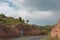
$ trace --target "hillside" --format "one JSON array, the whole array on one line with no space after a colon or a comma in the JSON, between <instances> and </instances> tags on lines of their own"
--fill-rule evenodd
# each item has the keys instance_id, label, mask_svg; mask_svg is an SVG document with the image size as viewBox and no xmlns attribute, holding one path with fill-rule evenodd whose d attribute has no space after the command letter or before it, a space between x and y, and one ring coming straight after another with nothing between
<instances>
[{"instance_id":1,"label":"hillside","mask_svg":"<svg viewBox=\"0 0 60 40\"><path fill-rule=\"evenodd\" d=\"M19 32L15 27L4 25L4 24L0 24L0 37L6 38L9 37L17 37L18 34L19 36Z\"/></svg>"},{"instance_id":2,"label":"hillside","mask_svg":"<svg viewBox=\"0 0 60 40\"><path fill-rule=\"evenodd\" d=\"M0 14L0 37L15 37L26 36L30 36L41 35L45 35L49 33L53 27L55 25L51 25L41 26L30 24L28 24L29 20L24 20L23 18L19 17L17 18L5 16L4 14Z\"/></svg>"}]
</instances>

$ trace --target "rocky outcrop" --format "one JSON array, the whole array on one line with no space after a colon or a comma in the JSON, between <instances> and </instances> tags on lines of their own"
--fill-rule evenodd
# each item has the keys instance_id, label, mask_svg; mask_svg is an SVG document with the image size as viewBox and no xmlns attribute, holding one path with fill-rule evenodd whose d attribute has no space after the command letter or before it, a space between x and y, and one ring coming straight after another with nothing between
<instances>
[{"instance_id":1,"label":"rocky outcrop","mask_svg":"<svg viewBox=\"0 0 60 40\"><path fill-rule=\"evenodd\" d=\"M22 35L28 36L37 35L41 35L42 33L40 29L38 28L33 28L33 26L26 25L22 24L17 24L16 27L20 32Z\"/></svg>"},{"instance_id":2,"label":"rocky outcrop","mask_svg":"<svg viewBox=\"0 0 60 40\"><path fill-rule=\"evenodd\" d=\"M52 38L56 37L60 39L60 21L58 21L57 25L53 28L51 32L51 36Z\"/></svg>"},{"instance_id":3,"label":"rocky outcrop","mask_svg":"<svg viewBox=\"0 0 60 40\"><path fill-rule=\"evenodd\" d=\"M19 34L18 30L14 27L10 26L10 27L3 24L0 24L0 37L15 37Z\"/></svg>"},{"instance_id":4,"label":"rocky outcrop","mask_svg":"<svg viewBox=\"0 0 60 40\"><path fill-rule=\"evenodd\" d=\"M39 29L40 28L35 26L33 27L32 25L22 24L18 24L15 26L9 26L2 24L0 24L0 37L8 38L13 37L18 37L22 35L23 36L28 36L39 35L43 35L45 33L43 32Z\"/></svg>"}]
</instances>

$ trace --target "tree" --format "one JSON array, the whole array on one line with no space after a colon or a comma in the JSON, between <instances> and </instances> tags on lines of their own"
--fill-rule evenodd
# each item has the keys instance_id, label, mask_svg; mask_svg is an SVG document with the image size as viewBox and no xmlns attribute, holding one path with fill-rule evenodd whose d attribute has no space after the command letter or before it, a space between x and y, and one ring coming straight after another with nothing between
<instances>
[{"instance_id":1,"label":"tree","mask_svg":"<svg viewBox=\"0 0 60 40\"><path fill-rule=\"evenodd\" d=\"M0 18L5 18L7 17L3 14L0 14Z\"/></svg>"},{"instance_id":2,"label":"tree","mask_svg":"<svg viewBox=\"0 0 60 40\"><path fill-rule=\"evenodd\" d=\"M25 23L25 22L24 18L22 22Z\"/></svg>"},{"instance_id":3,"label":"tree","mask_svg":"<svg viewBox=\"0 0 60 40\"><path fill-rule=\"evenodd\" d=\"M26 20L27 24L29 21L30 20Z\"/></svg>"},{"instance_id":4,"label":"tree","mask_svg":"<svg viewBox=\"0 0 60 40\"><path fill-rule=\"evenodd\" d=\"M23 18L19 17L19 20L22 24L22 19Z\"/></svg>"},{"instance_id":5,"label":"tree","mask_svg":"<svg viewBox=\"0 0 60 40\"><path fill-rule=\"evenodd\" d=\"M14 18L12 17L8 17L9 19L13 19L14 21Z\"/></svg>"}]
</instances>

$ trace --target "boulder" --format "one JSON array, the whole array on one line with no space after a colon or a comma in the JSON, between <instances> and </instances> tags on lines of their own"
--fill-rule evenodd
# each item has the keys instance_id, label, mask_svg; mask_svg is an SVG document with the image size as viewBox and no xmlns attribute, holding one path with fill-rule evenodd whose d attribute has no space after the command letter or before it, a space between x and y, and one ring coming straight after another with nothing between
<instances>
[{"instance_id":1,"label":"boulder","mask_svg":"<svg viewBox=\"0 0 60 40\"><path fill-rule=\"evenodd\" d=\"M60 20L59 20L56 26L52 29L50 37L51 36L52 38L56 37L60 39Z\"/></svg>"},{"instance_id":2,"label":"boulder","mask_svg":"<svg viewBox=\"0 0 60 40\"><path fill-rule=\"evenodd\" d=\"M2 24L0 24L0 37L16 37L19 33L19 31L14 27L10 26L10 27L6 25Z\"/></svg>"},{"instance_id":3,"label":"boulder","mask_svg":"<svg viewBox=\"0 0 60 40\"><path fill-rule=\"evenodd\" d=\"M28 36L37 35L41 34L41 30L38 28L33 28L33 26L21 24L17 24L15 27L19 30L21 34L25 35L23 36ZM23 33L21 33L21 32L22 32Z\"/></svg>"}]
</instances>

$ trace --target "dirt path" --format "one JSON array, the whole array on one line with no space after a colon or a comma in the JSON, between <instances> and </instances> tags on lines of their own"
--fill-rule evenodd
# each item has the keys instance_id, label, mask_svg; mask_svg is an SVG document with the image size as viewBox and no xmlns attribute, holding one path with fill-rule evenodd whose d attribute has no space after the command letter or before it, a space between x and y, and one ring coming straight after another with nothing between
<instances>
[{"instance_id":1,"label":"dirt path","mask_svg":"<svg viewBox=\"0 0 60 40\"><path fill-rule=\"evenodd\" d=\"M5 40L40 40L44 38L45 37L46 37L46 35L44 36L30 36L24 37L12 39L4 39ZM2 39L0 39L0 40L4 40Z\"/></svg>"}]
</instances>

